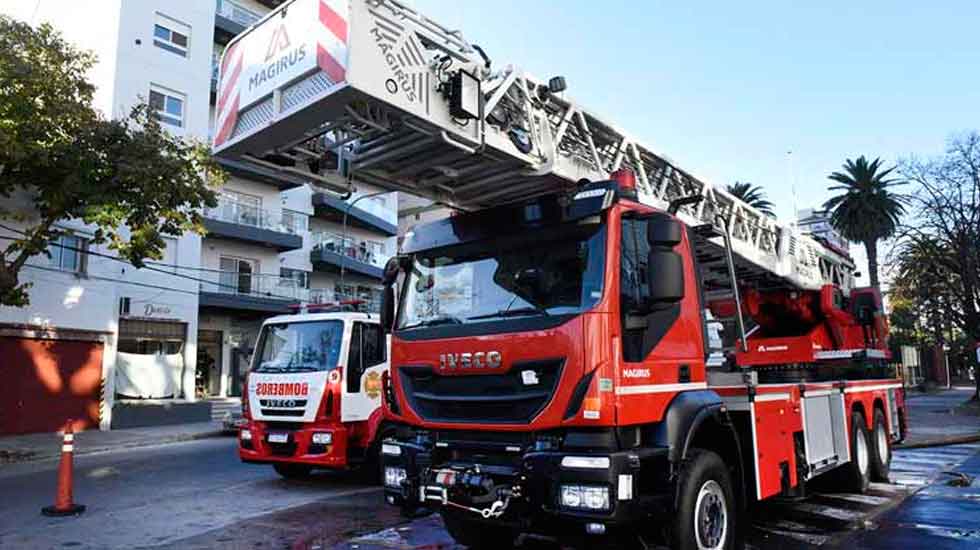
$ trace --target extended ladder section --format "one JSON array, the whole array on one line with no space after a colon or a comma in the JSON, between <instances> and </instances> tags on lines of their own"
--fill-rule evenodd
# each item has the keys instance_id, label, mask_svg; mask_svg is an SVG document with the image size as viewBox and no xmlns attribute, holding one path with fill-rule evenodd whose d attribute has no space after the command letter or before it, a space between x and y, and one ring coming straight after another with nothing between
<instances>
[{"instance_id":1,"label":"extended ladder section","mask_svg":"<svg viewBox=\"0 0 980 550\"><path fill-rule=\"evenodd\" d=\"M404 191L459 208L474 209L525 200L540 195L574 188L580 179L604 180L616 169L629 168L636 174L641 201L663 208L678 197L699 196L704 198L677 213L689 226L709 226L730 233L740 276L777 286L816 289L829 282L849 290L854 266L850 259L762 213L724 191L706 183L567 97L560 77L544 82L512 66L496 69L480 48L471 44L457 31L452 31L394 0L293 0L282 5L231 42L222 57L213 152L219 157L248 161L306 177L320 185L343 192L350 183L359 181L386 189Z\"/></svg>"}]
</instances>

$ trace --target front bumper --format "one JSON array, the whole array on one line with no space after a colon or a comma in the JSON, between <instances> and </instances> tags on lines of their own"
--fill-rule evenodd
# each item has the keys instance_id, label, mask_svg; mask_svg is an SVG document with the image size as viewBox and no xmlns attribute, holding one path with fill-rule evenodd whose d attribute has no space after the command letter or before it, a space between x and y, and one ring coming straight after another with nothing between
<instances>
[{"instance_id":1,"label":"front bumper","mask_svg":"<svg viewBox=\"0 0 980 550\"><path fill-rule=\"evenodd\" d=\"M248 421L238 432L238 449L241 460L248 463L302 463L328 468L344 469L348 466L347 442L348 438L347 430L340 424L326 423L313 423L303 424L299 427L286 428L259 421ZM316 444L312 441L314 433L331 433L332 442L328 445ZM269 441L272 434L285 435L286 441L282 443ZM251 435L251 439L245 439L241 434L246 431Z\"/></svg>"},{"instance_id":2,"label":"front bumper","mask_svg":"<svg viewBox=\"0 0 980 550\"><path fill-rule=\"evenodd\" d=\"M587 525L602 524L604 532L628 530L658 511L666 510L669 505L667 448L651 448L586 452L573 449L518 449L514 446L504 446L498 454L473 453L463 445L416 437L388 439L383 459L384 468L405 468L405 478L397 487L385 484L385 499L390 504L406 507L426 506L445 512L462 514L476 520L508 524L522 531L556 535L569 535L569 523L581 525L577 533L585 533ZM608 508L601 510L568 507L561 502L561 486L602 487L608 492ZM603 467L571 467L563 462L564 457L585 457L602 459ZM504 503L506 509L500 513L494 502ZM452 481L447 481L447 471L457 472ZM664 474L642 476L640 471Z\"/></svg>"}]
</instances>

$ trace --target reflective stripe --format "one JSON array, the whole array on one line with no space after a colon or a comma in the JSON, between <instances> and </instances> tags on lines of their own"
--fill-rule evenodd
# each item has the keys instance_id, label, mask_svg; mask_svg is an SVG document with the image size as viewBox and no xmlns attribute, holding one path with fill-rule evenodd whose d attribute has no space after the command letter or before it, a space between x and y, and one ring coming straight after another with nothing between
<instances>
[{"instance_id":1,"label":"reflective stripe","mask_svg":"<svg viewBox=\"0 0 980 550\"><path fill-rule=\"evenodd\" d=\"M902 384L898 383L893 383L895 384L890 384L862 386L856 386L845 388L844 393L851 393L867 391L873 391L891 389L900 388Z\"/></svg>"},{"instance_id":2,"label":"reflective stripe","mask_svg":"<svg viewBox=\"0 0 980 550\"><path fill-rule=\"evenodd\" d=\"M65 443L69 443L73 442L74 438L73 434L65 434L63 440Z\"/></svg>"},{"instance_id":3,"label":"reflective stripe","mask_svg":"<svg viewBox=\"0 0 980 550\"><path fill-rule=\"evenodd\" d=\"M615 394L620 395L650 394L699 389L706 389L708 385L704 382L693 382L689 383L667 384L633 385L635 386L620 386L616 387Z\"/></svg>"},{"instance_id":4,"label":"reflective stripe","mask_svg":"<svg viewBox=\"0 0 980 550\"><path fill-rule=\"evenodd\" d=\"M71 444L67 444L62 446L62 452L73 452L73 445Z\"/></svg>"},{"instance_id":5,"label":"reflective stripe","mask_svg":"<svg viewBox=\"0 0 980 550\"><path fill-rule=\"evenodd\" d=\"M770 393L768 394L757 394L754 399L756 402L777 401L785 401L790 399L790 393Z\"/></svg>"}]
</instances>

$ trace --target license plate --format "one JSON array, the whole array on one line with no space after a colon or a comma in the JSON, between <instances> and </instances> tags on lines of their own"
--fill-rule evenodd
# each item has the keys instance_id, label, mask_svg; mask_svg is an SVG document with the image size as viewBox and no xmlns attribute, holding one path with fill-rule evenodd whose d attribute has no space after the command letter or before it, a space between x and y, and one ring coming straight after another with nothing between
<instances>
[{"instance_id":1,"label":"license plate","mask_svg":"<svg viewBox=\"0 0 980 550\"><path fill-rule=\"evenodd\" d=\"M287 443L289 437L287 433L270 433L268 436L268 442L273 443Z\"/></svg>"}]
</instances>

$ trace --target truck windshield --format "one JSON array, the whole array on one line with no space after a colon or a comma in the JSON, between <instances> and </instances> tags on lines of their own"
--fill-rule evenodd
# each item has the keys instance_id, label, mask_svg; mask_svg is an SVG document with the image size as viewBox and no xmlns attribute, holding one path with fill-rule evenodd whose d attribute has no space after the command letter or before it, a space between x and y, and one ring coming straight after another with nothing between
<instances>
[{"instance_id":1,"label":"truck windshield","mask_svg":"<svg viewBox=\"0 0 980 550\"><path fill-rule=\"evenodd\" d=\"M605 227L596 217L591 220L533 229L524 234L460 244L431 253L421 252L415 255L403 297L397 328L401 330L442 325L468 324L522 317L554 317L580 313L592 307L602 296L605 244Z\"/></svg>"},{"instance_id":2,"label":"truck windshield","mask_svg":"<svg viewBox=\"0 0 980 550\"><path fill-rule=\"evenodd\" d=\"M306 372L331 370L337 367L343 335L343 323L338 320L268 324L263 327L256 354L254 372Z\"/></svg>"}]
</instances>

